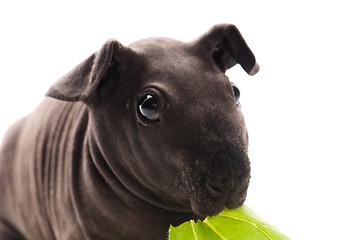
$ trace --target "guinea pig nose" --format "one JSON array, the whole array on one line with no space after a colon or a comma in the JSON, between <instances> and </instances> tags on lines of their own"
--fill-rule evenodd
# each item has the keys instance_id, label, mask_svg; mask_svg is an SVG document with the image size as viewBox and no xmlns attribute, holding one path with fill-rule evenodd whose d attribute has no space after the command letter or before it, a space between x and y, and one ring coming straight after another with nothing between
<instances>
[{"instance_id":1,"label":"guinea pig nose","mask_svg":"<svg viewBox=\"0 0 361 240\"><path fill-rule=\"evenodd\" d=\"M206 184L206 187L211 196L218 198L221 198L223 195L223 193L221 189L215 186L210 184Z\"/></svg>"}]
</instances>

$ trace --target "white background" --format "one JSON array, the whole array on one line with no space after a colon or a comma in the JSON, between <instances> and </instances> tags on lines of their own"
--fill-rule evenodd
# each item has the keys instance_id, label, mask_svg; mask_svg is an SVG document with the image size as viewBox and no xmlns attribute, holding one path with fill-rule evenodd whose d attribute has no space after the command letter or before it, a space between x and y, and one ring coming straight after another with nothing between
<instances>
[{"instance_id":1,"label":"white background","mask_svg":"<svg viewBox=\"0 0 361 240\"><path fill-rule=\"evenodd\" d=\"M260 72L254 77L247 76L240 67L233 68L227 75L241 87L242 108L247 121L250 138L250 154L253 172L247 204L293 239L361 239L359 229L361 225L360 167L361 155L361 123L360 66L361 46L360 25L361 21L360 6L356 0L322 1L313 0L293 1L289 0L207 1L97 1L57 1L1 1L0 9L0 135L16 119L30 112L40 102L51 83L98 49L109 38L115 38L125 45L141 38L153 36L165 36L187 41L201 35L216 23L229 22L238 26L261 66Z\"/></svg>"}]
</instances>

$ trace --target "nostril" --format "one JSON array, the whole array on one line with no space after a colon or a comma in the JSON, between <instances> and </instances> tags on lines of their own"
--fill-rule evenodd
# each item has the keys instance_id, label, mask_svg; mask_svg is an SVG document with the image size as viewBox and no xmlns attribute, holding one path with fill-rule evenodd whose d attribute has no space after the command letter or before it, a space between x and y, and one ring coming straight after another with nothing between
<instances>
[{"instance_id":1,"label":"nostril","mask_svg":"<svg viewBox=\"0 0 361 240\"><path fill-rule=\"evenodd\" d=\"M223 196L223 193L221 189L213 185L209 184L206 185L208 191L213 197L217 197L218 198Z\"/></svg>"}]
</instances>

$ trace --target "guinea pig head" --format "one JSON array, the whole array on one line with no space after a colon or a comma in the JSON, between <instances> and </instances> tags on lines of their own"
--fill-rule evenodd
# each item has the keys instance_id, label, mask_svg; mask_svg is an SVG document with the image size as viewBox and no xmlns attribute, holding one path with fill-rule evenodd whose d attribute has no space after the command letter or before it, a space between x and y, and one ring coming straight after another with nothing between
<instances>
[{"instance_id":1,"label":"guinea pig head","mask_svg":"<svg viewBox=\"0 0 361 240\"><path fill-rule=\"evenodd\" d=\"M93 55L69 74L55 83L49 91L48 96L68 101L82 101L88 106L96 138L107 163L122 184L137 196L150 203L168 209L179 211L192 211L196 215L202 217L218 214L226 207L233 209L241 206L245 200L250 177L250 165L247 153L248 137L245 122L239 106L239 89L231 83L225 74L226 70L239 63L249 75L255 74L259 68L253 54L235 26L226 24L215 26L198 39L187 43L165 38L151 38L138 41L126 47L114 40L108 41L101 50Z\"/></svg>"}]
</instances>

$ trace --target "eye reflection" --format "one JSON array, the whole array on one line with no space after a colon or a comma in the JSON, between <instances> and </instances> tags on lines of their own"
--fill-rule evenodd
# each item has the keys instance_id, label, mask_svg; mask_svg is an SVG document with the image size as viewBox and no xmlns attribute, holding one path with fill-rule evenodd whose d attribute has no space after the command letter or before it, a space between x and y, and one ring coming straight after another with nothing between
<instances>
[{"instance_id":1,"label":"eye reflection","mask_svg":"<svg viewBox=\"0 0 361 240\"><path fill-rule=\"evenodd\" d=\"M142 115L146 118L150 120L159 120L158 107L157 103L154 96L153 96L149 94L147 95L146 95L144 99L142 99L140 104L139 105L139 110Z\"/></svg>"}]
</instances>

